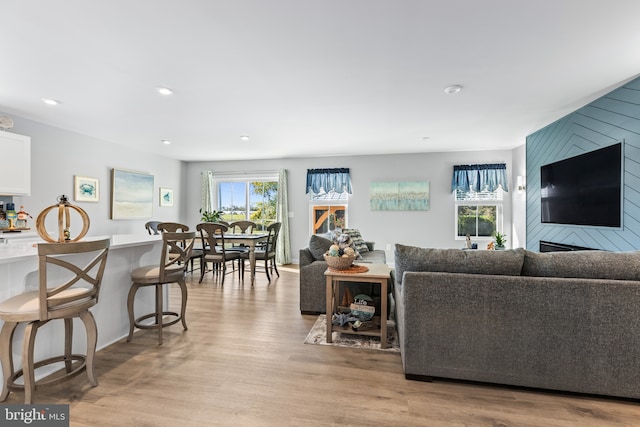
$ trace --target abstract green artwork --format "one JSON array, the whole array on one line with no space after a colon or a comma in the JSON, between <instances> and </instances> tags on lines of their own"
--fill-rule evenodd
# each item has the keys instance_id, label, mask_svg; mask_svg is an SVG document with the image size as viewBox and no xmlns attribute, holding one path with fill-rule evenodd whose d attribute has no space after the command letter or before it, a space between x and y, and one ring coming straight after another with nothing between
<instances>
[{"instance_id":1,"label":"abstract green artwork","mask_svg":"<svg viewBox=\"0 0 640 427\"><path fill-rule=\"evenodd\" d=\"M375 211L424 211L429 210L430 206L429 197L429 181L417 181L415 182L375 182L370 184L370 210Z\"/></svg>"}]
</instances>

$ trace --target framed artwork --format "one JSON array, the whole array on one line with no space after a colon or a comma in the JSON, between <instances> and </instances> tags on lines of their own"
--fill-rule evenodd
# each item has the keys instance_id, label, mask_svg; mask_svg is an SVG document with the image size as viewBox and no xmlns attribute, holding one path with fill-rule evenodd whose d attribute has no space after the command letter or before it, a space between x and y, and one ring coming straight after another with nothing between
<instances>
[{"instance_id":1,"label":"framed artwork","mask_svg":"<svg viewBox=\"0 0 640 427\"><path fill-rule=\"evenodd\" d=\"M151 218L153 211L153 202L154 176L146 173L117 169L112 169L111 204L111 219L126 219Z\"/></svg>"},{"instance_id":2,"label":"framed artwork","mask_svg":"<svg viewBox=\"0 0 640 427\"><path fill-rule=\"evenodd\" d=\"M99 202L99 180L96 178L80 176L74 175L74 200L78 202Z\"/></svg>"},{"instance_id":3,"label":"framed artwork","mask_svg":"<svg viewBox=\"0 0 640 427\"><path fill-rule=\"evenodd\" d=\"M430 202L429 181L419 181L417 182L383 182L370 184L370 211L425 211L430 209Z\"/></svg>"},{"instance_id":4,"label":"framed artwork","mask_svg":"<svg viewBox=\"0 0 640 427\"><path fill-rule=\"evenodd\" d=\"M173 203L174 197L174 193L172 189L160 187L159 202L160 206L163 207L173 206L174 202Z\"/></svg>"}]
</instances>

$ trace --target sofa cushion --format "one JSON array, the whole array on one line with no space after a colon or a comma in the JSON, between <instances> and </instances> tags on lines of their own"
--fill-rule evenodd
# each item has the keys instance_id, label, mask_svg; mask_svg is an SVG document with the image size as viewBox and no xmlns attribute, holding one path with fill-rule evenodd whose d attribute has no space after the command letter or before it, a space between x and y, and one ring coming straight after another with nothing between
<instances>
[{"instance_id":1,"label":"sofa cushion","mask_svg":"<svg viewBox=\"0 0 640 427\"><path fill-rule=\"evenodd\" d=\"M621 280L638 280L640 269L640 251L626 252L612 252L595 250L539 253L526 250L525 254L522 275L529 276L575 278L587 278Z\"/></svg>"},{"instance_id":2,"label":"sofa cushion","mask_svg":"<svg viewBox=\"0 0 640 427\"><path fill-rule=\"evenodd\" d=\"M361 253L369 251L369 249L362 236L358 229L343 229L342 232L349 235L354 243L354 247L357 252Z\"/></svg>"},{"instance_id":3,"label":"sofa cushion","mask_svg":"<svg viewBox=\"0 0 640 427\"><path fill-rule=\"evenodd\" d=\"M323 256L329 249L332 244L333 246L333 241L321 236L317 235L312 235L310 239L309 246L309 250L316 261L317 260L324 260Z\"/></svg>"},{"instance_id":4,"label":"sofa cushion","mask_svg":"<svg viewBox=\"0 0 640 427\"><path fill-rule=\"evenodd\" d=\"M402 284L404 271L425 272L441 272L496 275L521 275L525 250L521 248L496 251L447 249L424 248L395 244L395 259L396 279Z\"/></svg>"}]
</instances>

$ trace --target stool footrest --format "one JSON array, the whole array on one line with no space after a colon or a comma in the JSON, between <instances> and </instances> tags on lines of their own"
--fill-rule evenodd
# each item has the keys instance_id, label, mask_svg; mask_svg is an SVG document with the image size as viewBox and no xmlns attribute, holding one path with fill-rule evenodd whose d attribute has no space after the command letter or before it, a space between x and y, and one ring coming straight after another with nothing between
<instances>
[{"instance_id":1,"label":"stool footrest","mask_svg":"<svg viewBox=\"0 0 640 427\"><path fill-rule=\"evenodd\" d=\"M177 312L163 311L162 314L164 316L172 316L176 318L169 321L164 321L160 325L156 323L152 324L141 324L140 322L143 320L156 317L156 313L152 313L139 317L135 319L134 326L140 329L156 329L159 327L167 327L175 324L182 320L181 316Z\"/></svg>"},{"instance_id":2,"label":"stool footrest","mask_svg":"<svg viewBox=\"0 0 640 427\"><path fill-rule=\"evenodd\" d=\"M86 367L86 355L73 354L69 356L62 355L53 357L34 363L34 371L39 368L45 366L55 363L66 362L79 362L72 365L72 368L62 376L55 375L58 371L46 377L35 382L35 386L50 385L59 383L75 376L84 371ZM23 376L23 371L21 368L8 378L6 385L9 390L16 391L24 390L24 385L15 383L17 379Z\"/></svg>"}]
</instances>

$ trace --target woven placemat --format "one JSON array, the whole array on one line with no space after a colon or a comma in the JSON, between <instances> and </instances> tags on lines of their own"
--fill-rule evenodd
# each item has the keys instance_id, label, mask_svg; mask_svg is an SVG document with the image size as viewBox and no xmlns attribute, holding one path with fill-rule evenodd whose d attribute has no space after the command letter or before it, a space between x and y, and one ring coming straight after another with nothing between
<instances>
[{"instance_id":1,"label":"woven placemat","mask_svg":"<svg viewBox=\"0 0 640 427\"><path fill-rule=\"evenodd\" d=\"M329 267L329 270L333 272L349 274L355 274L367 272L370 269L366 266L362 265L357 265L353 264L349 268L342 270L332 269L334 268Z\"/></svg>"}]
</instances>

